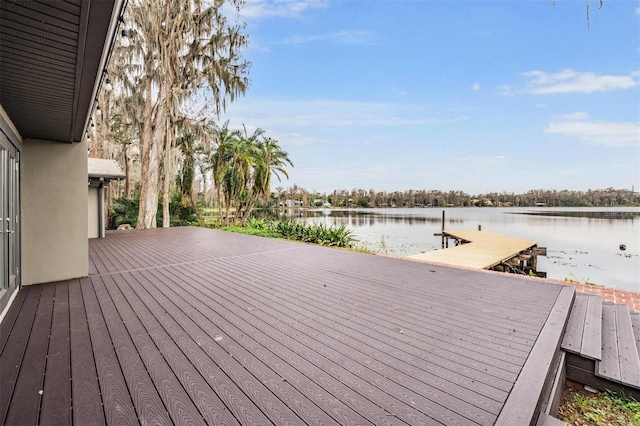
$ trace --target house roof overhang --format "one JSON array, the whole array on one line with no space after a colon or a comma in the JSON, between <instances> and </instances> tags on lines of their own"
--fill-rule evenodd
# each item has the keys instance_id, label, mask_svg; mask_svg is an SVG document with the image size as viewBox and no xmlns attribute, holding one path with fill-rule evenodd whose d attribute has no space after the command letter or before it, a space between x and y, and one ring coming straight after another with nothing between
<instances>
[{"instance_id":1,"label":"house roof overhang","mask_svg":"<svg viewBox=\"0 0 640 426\"><path fill-rule=\"evenodd\" d=\"M121 168L115 160L108 159L88 158L88 176L90 180L108 181L125 179L126 177Z\"/></svg>"},{"instance_id":2,"label":"house roof overhang","mask_svg":"<svg viewBox=\"0 0 640 426\"><path fill-rule=\"evenodd\" d=\"M26 0L1 0L0 5L0 104L22 137L26 139L37 139L62 142L80 142L83 138L98 91L104 77L103 73L115 36L119 18L124 6L124 0L60 0L48 1Z\"/></svg>"}]
</instances>

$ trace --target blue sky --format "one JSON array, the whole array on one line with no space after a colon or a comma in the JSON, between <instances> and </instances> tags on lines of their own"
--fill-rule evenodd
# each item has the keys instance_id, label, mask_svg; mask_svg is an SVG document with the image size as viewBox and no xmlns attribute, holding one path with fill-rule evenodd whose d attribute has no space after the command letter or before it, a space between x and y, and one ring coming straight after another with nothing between
<instances>
[{"instance_id":1,"label":"blue sky","mask_svg":"<svg viewBox=\"0 0 640 426\"><path fill-rule=\"evenodd\" d=\"M605 0L600 10L597 0L590 0L590 30L586 18L586 1L548 0L522 1L335 1L331 0L291 1L248 0L242 14L251 43L243 55L252 62L250 87L246 94L230 106L220 120L229 120L232 127L262 128L288 152L295 165L284 188L294 183L312 192L359 188L391 191L413 189L461 190L473 194L495 191L519 192L537 188L582 190L608 187L640 189L640 1Z\"/></svg>"}]
</instances>

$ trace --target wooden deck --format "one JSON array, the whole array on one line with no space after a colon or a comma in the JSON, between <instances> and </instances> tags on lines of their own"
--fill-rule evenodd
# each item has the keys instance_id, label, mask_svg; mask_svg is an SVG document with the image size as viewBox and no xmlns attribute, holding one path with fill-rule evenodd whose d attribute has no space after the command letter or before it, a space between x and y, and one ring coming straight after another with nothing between
<instances>
[{"instance_id":1,"label":"wooden deck","mask_svg":"<svg viewBox=\"0 0 640 426\"><path fill-rule=\"evenodd\" d=\"M410 258L427 262L477 269L488 269L505 261L520 253L536 246L536 242L511 237L487 231L447 230L445 234L450 237L462 240L469 243L445 249L432 251L410 256Z\"/></svg>"},{"instance_id":2,"label":"wooden deck","mask_svg":"<svg viewBox=\"0 0 640 426\"><path fill-rule=\"evenodd\" d=\"M457 425L528 424L534 415L547 372L558 347L574 288L516 277L437 266L384 257L197 228L110 232L105 239L90 240L90 277L23 288L0 326L0 424L224 424Z\"/></svg>"}]
</instances>

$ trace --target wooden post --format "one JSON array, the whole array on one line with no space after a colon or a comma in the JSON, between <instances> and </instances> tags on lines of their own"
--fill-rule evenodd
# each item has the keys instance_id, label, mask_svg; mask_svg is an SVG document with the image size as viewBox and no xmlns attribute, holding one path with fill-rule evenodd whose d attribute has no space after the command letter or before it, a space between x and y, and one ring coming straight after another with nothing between
<instances>
[{"instance_id":1,"label":"wooden post","mask_svg":"<svg viewBox=\"0 0 640 426\"><path fill-rule=\"evenodd\" d=\"M481 226L479 223L478 227L478 231L481 231Z\"/></svg>"},{"instance_id":2,"label":"wooden post","mask_svg":"<svg viewBox=\"0 0 640 426\"><path fill-rule=\"evenodd\" d=\"M445 248L445 237L444 233L445 227L445 210L442 210L442 215L441 234L441 244L442 248Z\"/></svg>"},{"instance_id":3,"label":"wooden post","mask_svg":"<svg viewBox=\"0 0 640 426\"><path fill-rule=\"evenodd\" d=\"M534 273L534 275L537 271L537 253L534 251L532 251L532 254L530 262L530 266Z\"/></svg>"}]
</instances>

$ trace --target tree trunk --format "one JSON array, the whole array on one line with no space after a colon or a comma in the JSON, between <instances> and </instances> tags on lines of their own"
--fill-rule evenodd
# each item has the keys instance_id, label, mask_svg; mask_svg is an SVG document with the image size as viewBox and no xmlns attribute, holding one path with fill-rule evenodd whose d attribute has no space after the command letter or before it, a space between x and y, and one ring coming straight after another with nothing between
<instances>
[{"instance_id":1,"label":"tree trunk","mask_svg":"<svg viewBox=\"0 0 640 426\"><path fill-rule=\"evenodd\" d=\"M223 211L222 206L222 194L220 186L216 186L217 192L218 201L217 199L218 205L218 215L219 213L221 223L223 223L223 219L222 215Z\"/></svg>"},{"instance_id":2,"label":"tree trunk","mask_svg":"<svg viewBox=\"0 0 640 426\"><path fill-rule=\"evenodd\" d=\"M224 221L224 226L228 226L229 224L229 217L231 205L231 201L229 196L225 196L226 211Z\"/></svg>"},{"instance_id":3,"label":"tree trunk","mask_svg":"<svg viewBox=\"0 0 640 426\"><path fill-rule=\"evenodd\" d=\"M254 203L253 200L249 200L246 207L244 214L242 216L241 223L240 221L241 226L244 226L252 211Z\"/></svg>"},{"instance_id":4,"label":"tree trunk","mask_svg":"<svg viewBox=\"0 0 640 426\"><path fill-rule=\"evenodd\" d=\"M129 199L131 198L131 194L130 171L130 167L128 151L129 146L128 144L124 146L125 169L125 196L128 200Z\"/></svg>"},{"instance_id":5,"label":"tree trunk","mask_svg":"<svg viewBox=\"0 0 640 426\"><path fill-rule=\"evenodd\" d=\"M168 116L165 121L165 133L166 143L164 148L163 165L163 226L164 229L170 227L170 197L171 185L174 175L173 170L174 168L172 158L173 134L170 128L170 119Z\"/></svg>"},{"instance_id":6,"label":"tree trunk","mask_svg":"<svg viewBox=\"0 0 640 426\"><path fill-rule=\"evenodd\" d=\"M157 210L157 200L150 205L149 200L149 192L153 192L151 186L154 184L150 182L151 155L152 137L153 139L152 128L152 119L151 115L152 111L152 90L151 81L148 77L145 83L145 100L143 130L141 152L141 166L140 195L139 210L136 228L141 229L153 227L148 219L150 215L155 216L153 209L153 205Z\"/></svg>"},{"instance_id":7,"label":"tree trunk","mask_svg":"<svg viewBox=\"0 0 640 426\"><path fill-rule=\"evenodd\" d=\"M160 186L160 162L163 155L166 129L165 126L165 119L167 116L167 100L169 87L165 84L160 85L159 97L157 103L157 109L154 123L151 119L151 83L149 80L146 95L144 131L143 132L143 156L147 155L148 161L148 166L144 168L144 161L141 177L140 211L139 212L137 228L156 228L156 216L158 208L158 201ZM144 146L148 143L148 149L145 153ZM144 184L146 179L146 188Z\"/></svg>"}]
</instances>

